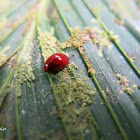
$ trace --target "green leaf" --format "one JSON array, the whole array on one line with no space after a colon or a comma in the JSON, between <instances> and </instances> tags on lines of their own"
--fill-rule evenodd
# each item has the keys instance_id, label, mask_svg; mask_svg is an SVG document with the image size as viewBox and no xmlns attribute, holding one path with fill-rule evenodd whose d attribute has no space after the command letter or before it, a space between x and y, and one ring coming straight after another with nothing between
<instances>
[{"instance_id":1,"label":"green leaf","mask_svg":"<svg viewBox=\"0 0 140 140\"><path fill-rule=\"evenodd\" d=\"M29 0L31 1L20 0L19 2L6 0L1 2L0 7L4 7L0 11L0 77L0 139L17 139L22 140L27 139L56 139L60 140L102 139L117 140L126 139L140 139L140 135L139 131L140 127L140 65L140 48L139 27L135 24L139 19L138 8L136 2L131 0L127 1L103 0L64 0L66 1L58 0ZM44 63L49 56L57 52L65 54L69 57L74 56L69 60L69 64L61 71L56 74L45 73L43 69Z\"/></svg>"}]
</instances>

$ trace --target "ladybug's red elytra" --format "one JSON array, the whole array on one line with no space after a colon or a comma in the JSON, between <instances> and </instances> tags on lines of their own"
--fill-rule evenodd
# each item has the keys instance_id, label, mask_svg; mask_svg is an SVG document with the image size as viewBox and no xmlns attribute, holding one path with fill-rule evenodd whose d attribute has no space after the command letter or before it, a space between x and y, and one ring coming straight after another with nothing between
<instances>
[{"instance_id":1,"label":"ladybug's red elytra","mask_svg":"<svg viewBox=\"0 0 140 140\"><path fill-rule=\"evenodd\" d=\"M69 62L69 58L65 55L61 53L56 53L52 55L46 60L46 62L44 64L44 71L52 74L55 74L64 69Z\"/></svg>"}]
</instances>

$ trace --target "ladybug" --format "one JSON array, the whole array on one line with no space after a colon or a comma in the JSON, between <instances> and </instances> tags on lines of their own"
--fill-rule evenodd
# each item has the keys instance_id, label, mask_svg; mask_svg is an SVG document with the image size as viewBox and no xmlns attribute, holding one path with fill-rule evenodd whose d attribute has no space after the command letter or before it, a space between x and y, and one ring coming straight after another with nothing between
<instances>
[{"instance_id":1,"label":"ladybug","mask_svg":"<svg viewBox=\"0 0 140 140\"><path fill-rule=\"evenodd\" d=\"M69 58L65 55L61 53L56 53L52 55L46 60L46 62L44 64L44 71L52 74L55 74L64 69L69 62Z\"/></svg>"}]
</instances>

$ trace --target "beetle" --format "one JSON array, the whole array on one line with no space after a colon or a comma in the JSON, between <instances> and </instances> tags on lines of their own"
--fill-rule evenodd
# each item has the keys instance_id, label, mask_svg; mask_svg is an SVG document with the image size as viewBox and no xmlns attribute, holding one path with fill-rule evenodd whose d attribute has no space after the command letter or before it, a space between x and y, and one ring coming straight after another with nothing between
<instances>
[{"instance_id":1,"label":"beetle","mask_svg":"<svg viewBox=\"0 0 140 140\"><path fill-rule=\"evenodd\" d=\"M50 74L55 74L64 69L69 62L69 58L65 55L61 53L55 53L49 57L44 64L44 68L43 68L45 72L52 73Z\"/></svg>"}]
</instances>

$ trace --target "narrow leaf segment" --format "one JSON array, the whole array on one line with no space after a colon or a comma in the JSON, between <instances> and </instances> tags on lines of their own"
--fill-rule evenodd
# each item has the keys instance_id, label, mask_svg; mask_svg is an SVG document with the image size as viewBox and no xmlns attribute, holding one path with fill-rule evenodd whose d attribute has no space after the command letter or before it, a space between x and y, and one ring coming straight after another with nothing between
<instances>
[{"instance_id":1,"label":"narrow leaf segment","mask_svg":"<svg viewBox=\"0 0 140 140\"><path fill-rule=\"evenodd\" d=\"M59 111L61 111L60 107L60 103L59 102L58 97L55 91L54 86L52 79L50 75L48 75L49 80L51 87L51 89L53 93L56 104L57 107ZM69 132L68 128L66 124L66 122L63 115L61 114L60 116L64 130L65 133L68 140L71 140L72 139ZM37 33L40 37L40 35L39 35L41 31L40 30L40 23L39 25L40 21L40 14L38 14L37 17ZM40 44L43 48L42 40ZM46 56L44 53L43 57L46 58ZM40 39L42 39L42 38L38 38L40 42ZM47 51L48 53L48 50ZM52 54L52 51L51 52Z\"/></svg>"},{"instance_id":2,"label":"narrow leaf segment","mask_svg":"<svg viewBox=\"0 0 140 140\"><path fill-rule=\"evenodd\" d=\"M31 42L33 40L35 33L35 18L34 21L31 26L29 31L25 38L26 38L23 43L23 47L24 47L19 56L17 62L17 67L15 73L15 83L16 87L15 91L16 97L15 101L16 103L16 115L17 127L18 139L21 140L23 139L21 126L20 115L19 106L19 102L20 98L19 97L21 96L21 92L19 94L19 91L21 91L21 83L22 84L29 81L30 82L34 79L34 75L30 77L30 73L32 73L32 70L30 66L29 65L30 64L28 59L30 59L25 57L24 57L28 50ZM20 77L20 75L18 78L19 70L22 73L24 73L24 76ZM28 69L27 67L25 71L24 72L24 68L27 64L24 63L28 63ZM21 63L23 65L20 67ZM26 78L26 79L23 78L27 77ZM23 66L24 64L24 67L22 67Z\"/></svg>"}]
</instances>

